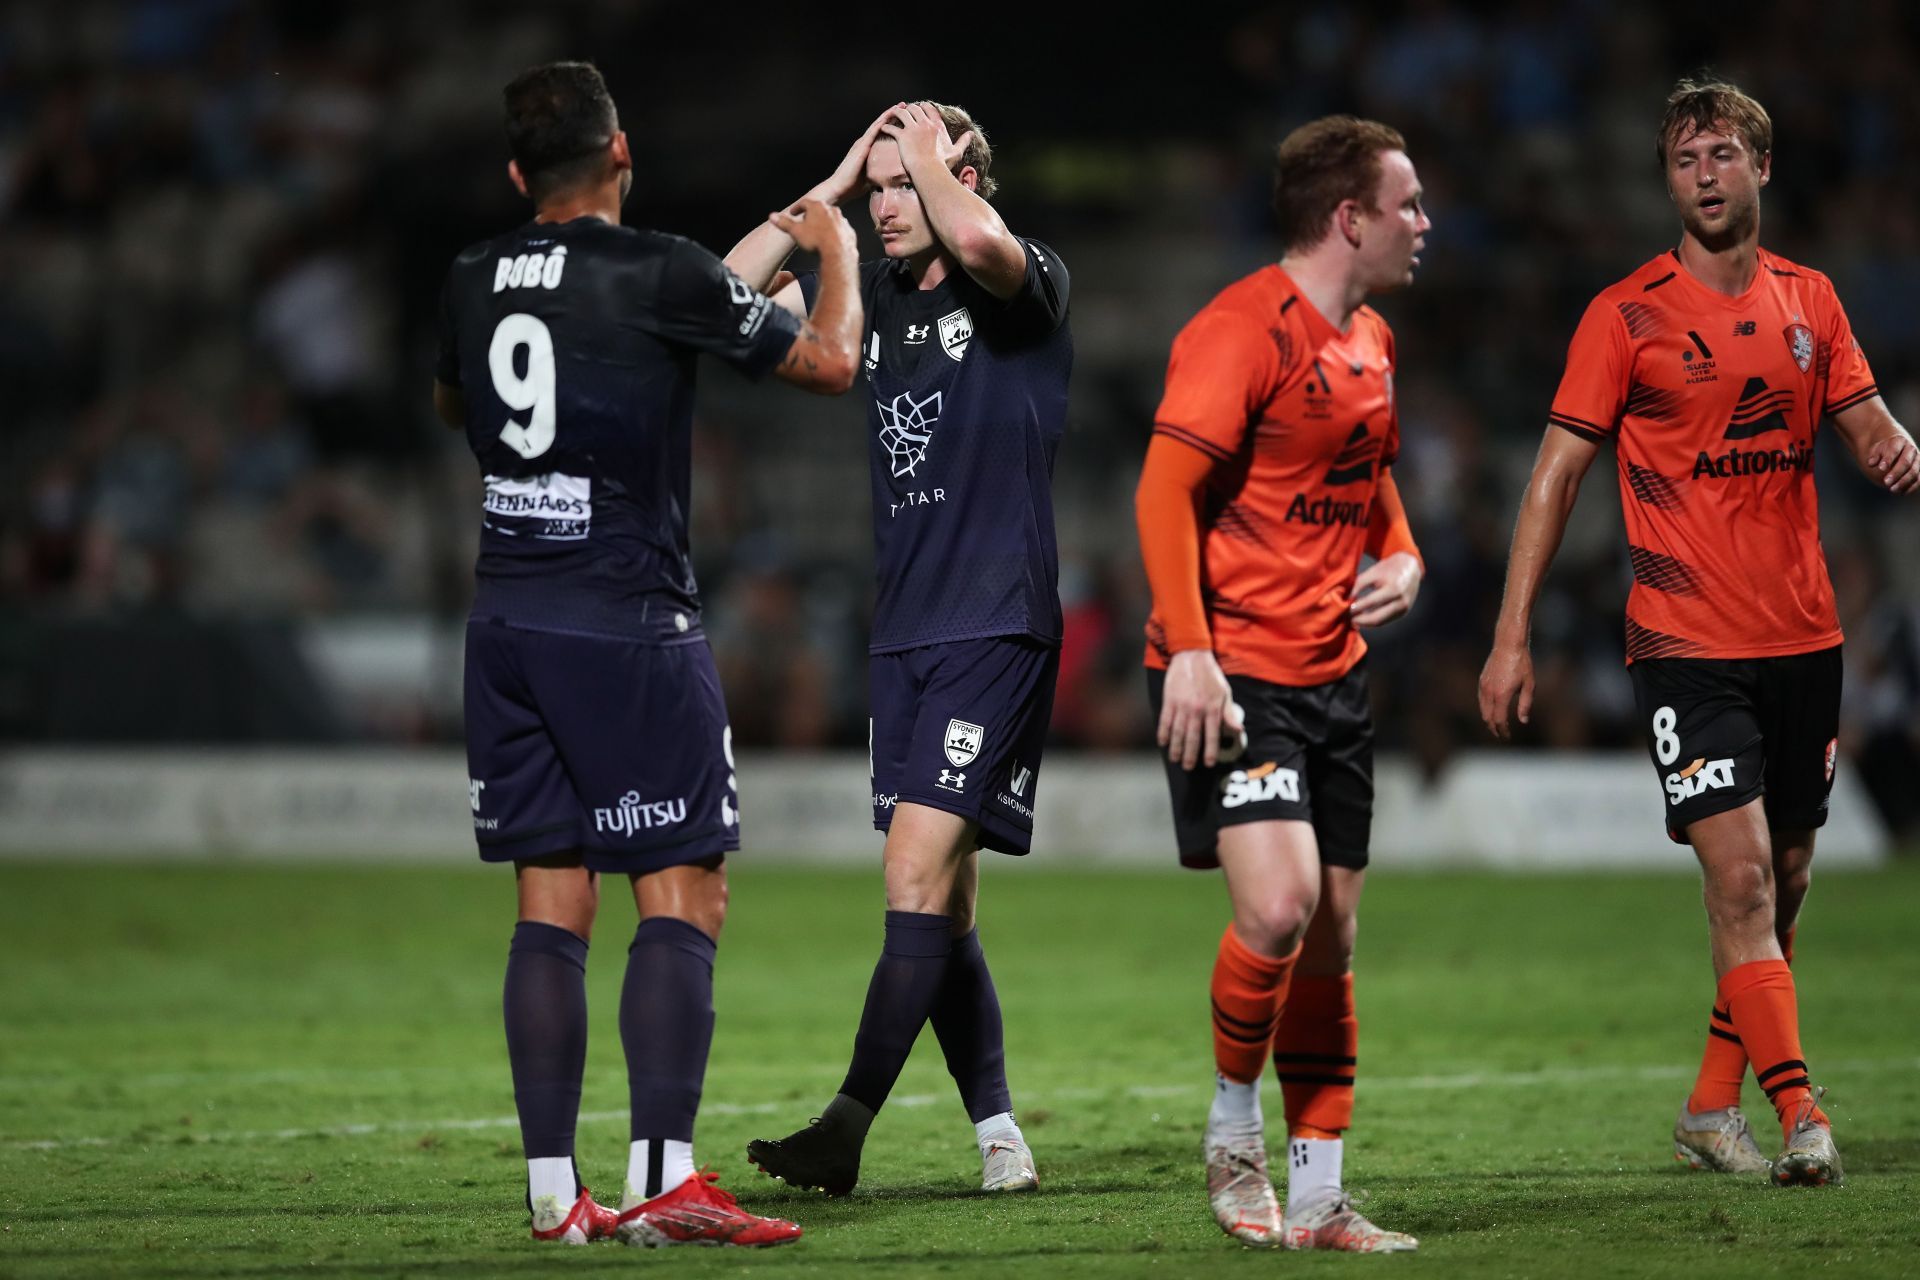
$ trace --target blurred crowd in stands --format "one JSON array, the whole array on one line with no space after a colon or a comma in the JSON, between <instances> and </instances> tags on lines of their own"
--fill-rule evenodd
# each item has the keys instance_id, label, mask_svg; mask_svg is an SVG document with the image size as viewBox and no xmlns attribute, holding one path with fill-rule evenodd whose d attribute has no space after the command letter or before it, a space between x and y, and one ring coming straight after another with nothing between
<instances>
[{"instance_id":1,"label":"blurred crowd in stands","mask_svg":"<svg viewBox=\"0 0 1920 1280\"><path fill-rule=\"evenodd\" d=\"M1502 583L1506 537L1574 322L1589 296L1678 238L1653 160L1652 129L1674 77L1708 65L1749 87L1774 113L1777 161L1765 205L1765 243L1833 276L1896 416L1920 426L1920 15L1897 0L1745 5L1740 23L1674 21L1668 5L1536 2L1198 6L1185 26L1098 26L1029 9L1039 40L963 41L945 13L850 29L783 9L792 30L745 38L724 6L76 0L10 9L0 26L0 383L6 387L0 586L6 617L274 616L313 626L368 613L458 623L468 594L479 498L470 455L427 408L439 282L454 251L525 216L505 179L497 88L525 64L591 56L607 71L638 159L629 219L691 235L717 250L824 174L880 103L922 94L965 103L992 132L1009 224L1055 245L1073 270L1077 368L1058 480L1067 637L1054 731L1061 741L1096 749L1139 745L1150 737L1138 669L1146 599L1133 542L1131 494L1172 334L1214 291L1276 255L1266 216L1267 154L1281 132L1317 114L1348 109L1396 124L1408 137L1436 225L1416 288L1378 303L1398 334L1405 449L1397 471L1430 569L1415 616L1379 634L1372 662L1384 741L1433 767L1481 739L1473 691ZM802 747L862 741L868 556L861 410L853 401L813 403L709 369L703 373L692 537L739 740ZM1829 440L1818 463L1826 544L1848 634L1847 744L1864 770L1911 777L1920 752L1920 505L1884 500ZM1619 618L1628 576L1611 468L1596 468L1540 609L1538 743L1567 747L1635 745ZM385 717L451 739L456 717Z\"/></svg>"}]
</instances>

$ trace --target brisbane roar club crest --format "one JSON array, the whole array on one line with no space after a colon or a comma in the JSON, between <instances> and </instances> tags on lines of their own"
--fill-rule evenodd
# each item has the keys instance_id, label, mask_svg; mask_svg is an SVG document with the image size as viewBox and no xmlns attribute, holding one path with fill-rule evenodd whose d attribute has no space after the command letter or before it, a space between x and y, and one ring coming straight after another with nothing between
<instances>
[{"instance_id":1,"label":"brisbane roar club crest","mask_svg":"<svg viewBox=\"0 0 1920 1280\"><path fill-rule=\"evenodd\" d=\"M1810 369L1815 351L1814 337L1807 325L1795 323L1788 326L1784 332L1791 354L1798 368L1804 373Z\"/></svg>"},{"instance_id":2,"label":"brisbane roar club crest","mask_svg":"<svg viewBox=\"0 0 1920 1280\"><path fill-rule=\"evenodd\" d=\"M950 719L945 736L944 747L946 756L955 768L961 768L969 764L977 757L984 738L984 727L954 718Z\"/></svg>"},{"instance_id":3,"label":"brisbane roar club crest","mask_svg":"<svg viewBox=\"0 0 1920 1280\"><path fill-rule=\"evenodd\" d=\"M941 345L946 354L957 362L963 360L973 332L973 327L970 314L964 307L940 318L937 323Z\"/></svg>"}]
</instances>

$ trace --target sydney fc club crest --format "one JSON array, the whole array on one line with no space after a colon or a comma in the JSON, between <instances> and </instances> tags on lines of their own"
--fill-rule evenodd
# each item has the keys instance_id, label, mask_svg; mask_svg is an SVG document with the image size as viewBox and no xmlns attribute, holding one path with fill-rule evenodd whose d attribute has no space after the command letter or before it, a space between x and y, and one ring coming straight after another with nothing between
<instances>
[{"instance_id":1,"label":"sydney fc club crest","mask_svg":"<svg viewBox=\"0 0 1920 1280\"><path fill-rule=\"evenodd\" d=\"M940 318L937 323L940 342L945 353L957 362L963 360L973 332L973 327L970 314L964 307Z\"/></svg>"},{"instance_id":2,"label":"sydney fc club crest","mask_svg":"<svg viewBox=\"0 0 1920 1280\"><path fill-rule=\"evenodd\" d=\"M982 726L962 721L956 718L949 721L944 744L946 757L957 769L966 766L976 758L983 742L984 730Z\"/></svg>"},{"instance_id":3,"label":"sydney fc club crest","mask_svg":"<svg viewBox=\"0 0 1920 1280\"><path fill-rule=\"evenodd\" d=\"M1793 359L1802 372L1808 371L1811 365L1815 349L1813 333L1806 325L1796 323L1788 326L1784 332Z\"/></svg>"}]
</instances>

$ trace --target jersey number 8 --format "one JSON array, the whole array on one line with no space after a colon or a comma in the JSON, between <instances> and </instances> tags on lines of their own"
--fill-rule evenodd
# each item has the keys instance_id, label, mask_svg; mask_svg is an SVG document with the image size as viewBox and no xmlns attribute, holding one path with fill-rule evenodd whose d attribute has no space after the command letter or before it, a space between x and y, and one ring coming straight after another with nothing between
<instances>
[{"instance_id":1,"label":"jersey number 8","mask_svg":"<svg viewBox=\"0 0 1920 1280\"><path fill-rule=\"evenodd\" d=\"M1657 757L1660 764L1669 766L1677 761L1681 751L1681 743L1674 731L1677 725L1677 716L1671 705L1658 708L1652 719Z\"/></svg>"},{"instance_id":2,"label":"jersey number 8","mask_svg":"<svg viewBox=\"0 0 1920 1280\"><path fill-rule=\"evenodd\" d=\"M556 406L554 349L549 327L536 316L516 312L501 319L491 341L488 356L494 388L501 401L512 411L531 411L526 424L510 417L500 434L502 442L526 459L536 458L550 449L555 437ZM525 377L515 373L515 356L521 346L528 348Z\"/></svg>"}]
</instances>

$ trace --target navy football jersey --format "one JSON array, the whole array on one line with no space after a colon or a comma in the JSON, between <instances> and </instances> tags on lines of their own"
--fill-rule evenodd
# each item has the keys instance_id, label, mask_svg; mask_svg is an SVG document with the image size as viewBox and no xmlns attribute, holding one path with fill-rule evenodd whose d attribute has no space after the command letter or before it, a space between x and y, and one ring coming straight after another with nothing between
<instances>
[{"instance_id":1,"label":"navy football jersey","mask_svg":"<svg viewBox=\"0 0 1920 1280\"><path fill-rule=\"evenodd\" d=\"M442 303L438 380L465 392L467 438L485 480L485 500L473 614L528 628L671 641L698 631L700 615L688 544L691 427L697 353L708 351L755 377L777 365L800 330L800 322L733 275L713 254L686 239L584 217L560 224L534 222L463 251L450 269Z\"/></svg>"},{"instance_id":2,"label":"navy football jersey","mask_svg":"<svg viewBox=\"0 0 1920 1280\"><path fill-rule=\"evenodd\" d=\"M1050 477L1064 428L1073 351L1067 318L1070 282L1066 268L1049 246L1023 238L1027 276L1013 298L998 300L957 267L934 289L919 290L905 263L884 259L861 264L866 321L862 360L869 388L869 452L876 554L877 597L870 650L876 653L965 639L1019 634L1057 645L1062 631ZM817 274L800 278L810 308L818 290Z\"/></svg>"}]
</instances>

